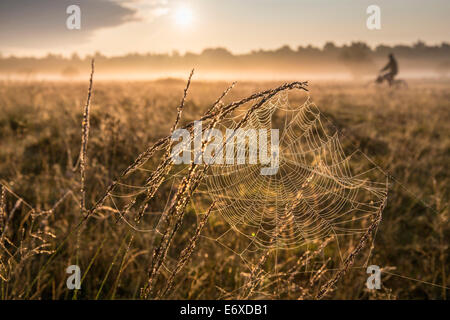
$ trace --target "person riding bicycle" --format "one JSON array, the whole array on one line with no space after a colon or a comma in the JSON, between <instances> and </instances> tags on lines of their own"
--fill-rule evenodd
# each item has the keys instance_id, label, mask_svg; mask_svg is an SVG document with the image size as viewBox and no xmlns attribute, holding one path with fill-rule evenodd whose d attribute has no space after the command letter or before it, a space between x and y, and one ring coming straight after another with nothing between
<instances>
[{"instance_id":1,"label":"person riding bicycle","mask_svg":"<svg viewBox=\"0 0 450 320\"><path fill-rule=\"evenodd\" d=\"M382 69L379 71L382 72L388 70L390 70L388 72L383 75L380 75L377 80L377 82L381 82L385 79L389 84L391 87L394 81L394 77L398 74L398 66L397 62L392 53L390 54L389 55L389 61L387 65Z\"/></svg>"}]
</instances>

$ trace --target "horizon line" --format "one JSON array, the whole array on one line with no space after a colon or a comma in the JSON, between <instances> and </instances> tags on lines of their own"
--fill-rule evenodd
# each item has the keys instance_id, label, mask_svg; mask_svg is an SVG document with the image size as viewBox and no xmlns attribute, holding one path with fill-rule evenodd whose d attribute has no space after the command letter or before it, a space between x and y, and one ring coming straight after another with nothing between
<instances>
[{"instance_id":1,"label":"horizon line","mask_svg":"<svg viewBox=\"0 0 450 320\"><path fill-rule=\"evenodd\" d=\"M398 47L400 46L413 47L418 44L422 44L427 47L441 47L446 45L450 45L450 42L444 40L436 42L427 42L418 38L416 41L407 43L401 42L394 44L379 43L375 45L371 45L363 40L354 40L338 44L331 40L325 42L322 46L310 44L293 46L288 44L284 44L274 48L265 48L251 49L250 51L240 52L234 52L223 46L216 46L206 47L198 51L191 51L187 50L182 52L176 49L164 52L150 51L129 51L128 53L118 54L103 54L101 51L97 50L91 53L81 54L76 51L69 53L58 53L56 50L52 52L50 51L41 55L13 54L15 53L4 54L0 51L0 59L17 58L36 58L41 59L50 56L56 56L66 58L70 58L74 55L76 55L81 59L91 58L100 55L106 58L111 58L124 57L132 55L163 55L174 56L175 52L182 56L189 54L201 55L203 53L207 50L224 49L235 56L246 55L261 52L274 52L288 46L293 51L298 51L299 48L305 49L310 48L324 50L325 46L330 43L334 45L338 48L342 48L356 43L360 43L364 44L373 51L382 46L392 48Z\"/></svg>"}]
</instances>

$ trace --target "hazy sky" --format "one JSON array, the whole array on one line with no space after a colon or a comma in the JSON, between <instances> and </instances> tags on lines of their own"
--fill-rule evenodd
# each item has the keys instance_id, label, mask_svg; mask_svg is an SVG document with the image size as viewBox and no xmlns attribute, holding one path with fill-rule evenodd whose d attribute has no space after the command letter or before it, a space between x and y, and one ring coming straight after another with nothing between
<instances>
[{"instance_id":1,"label":"hazy sky","mask_svg":"<svg viewBox=\"0 0 450 320\"><path fill-rule=\"evenodd\" d=\"M311 45L321 46L328 41L333 41L337 44L364 41L370 45L385 44L410 44L420 39L430 44L450 42L450 0L444 0L255 0L64 0L0 0L0 52L4 54L31 55L43 55L49 52L68 54L76 52L82 55L99 51L107 55L115 55L133 52L169 52L173 50L199 52L207 47L225 47L236 53L259 49L274 49L286 44L294 48L300 45ZM81 7L81 30L68 30L66 26L66 8L73 3ZM381 30L368 30L366 26L366 7L376 3L381 9Z\"/></svg>"}]
</instances>

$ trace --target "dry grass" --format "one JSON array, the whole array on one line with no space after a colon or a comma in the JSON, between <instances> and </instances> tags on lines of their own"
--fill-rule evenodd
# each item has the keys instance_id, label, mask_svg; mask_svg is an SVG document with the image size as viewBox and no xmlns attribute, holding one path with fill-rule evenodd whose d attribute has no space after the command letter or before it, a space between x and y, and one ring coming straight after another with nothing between
<instances>
[{"instance_id":1,"label":"dry grass","mask_svg":"<svg viewBox=\"0 0 450 320\"><path fill-rule=\"evenodd\" d=\"M247 115L277 92L269 89L257 95L253 93L268 88L288 89L303 87L302 82L279 87L277 83L243 83L232 89L225 83L187 82L173 80L129 83L122 82L96 83L92 104L89 92L84 116L81 106L86 94L86 83L1 83L0 88L0 180L2 187L0 202L0 289L2 298L65 299L157 298L315 298L326 293L328 298L446 298L447 289L391 275L397 274L446 287L449 282L448 261L448 218L450 138L450 112L448 82L412 82L409 89L396 92L362 87L356 84L322 83L310 86L312 98L345 136L379 165L393 175L388 202L380 225L378 216L367 235L350 244L345 268L332 273L333 265L328 259L335 247L318 244L306 249L276 252L265 250L242 258L210 238L228 228L220 216L210 215L210 210L197 213L191 202L193 192L201 179L205 168L191 164L171 195L166 176L174 170L169 160L167 135L177 127L192 128L192 120L201 119L207 122L206 129L214 127L222 116L246 104ZM358 254L377 228L377 235L370 262L379 265L387 272L383 277L383 289L375 293L365 290L366 269L352 268L363 264L367 255ZM75 294L65 288L65 267L75 263L80 265L83 273L82 289ZM113 207L108 196L132 181L145 187L144 195L128 197ZM292 92L290 99L295 103L305 99L301 92ZM157 233L141 232L154 228L154 221L161 221ZM151 168L153 172L135 177L142 170ZM134 228L125 222L134 217ZM80 216L80 206L87 214L85 218ZM84 129L80 138L79 127L83 121ZM237 248L241 239L233 239ZM85 146L78 158L80 145ZM247 117L243 112L242 124Z\"/></svg>"}]
</instances>

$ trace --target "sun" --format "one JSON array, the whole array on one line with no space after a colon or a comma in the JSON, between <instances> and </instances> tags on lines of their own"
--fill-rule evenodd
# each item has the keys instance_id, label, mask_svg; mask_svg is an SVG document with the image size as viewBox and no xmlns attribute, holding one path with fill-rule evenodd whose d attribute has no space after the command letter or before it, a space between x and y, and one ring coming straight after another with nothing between
<instances>
[{"instance_id":1,"label":"sun","mask_svg":"<svg viewBox=\"0 0 450 320\"><path fill-rule=\"evenodd\" d=\"M192 10L188 7L187 6L177 7L174 13L174 19L176 24L180 26L186 27L192 24L193 16Z\"/></svg>"}]
</instances>

